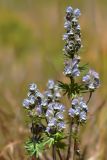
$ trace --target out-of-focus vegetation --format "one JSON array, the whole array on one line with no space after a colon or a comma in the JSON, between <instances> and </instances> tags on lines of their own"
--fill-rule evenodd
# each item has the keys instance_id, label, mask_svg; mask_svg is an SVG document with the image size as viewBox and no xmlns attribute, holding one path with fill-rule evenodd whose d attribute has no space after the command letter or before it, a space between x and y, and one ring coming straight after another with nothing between
<instances>
[{"instance_id":1,"label":"out-of-focus vegetation","mask_svg":"<svg viewBox=\"0 0 107 160\"><path fill-rule=\"evenodd\" d=\"M107 79L106 71L107 72L107 0L83 0L79 1L65 0L17 0L0 0L0 160L23 160L28 158L24 150L23 144L26 138L29 133L27 125L25 125L25 118L21 104L24 97L25 97L27 85L31 82L36 82L42 90L45 88L45 84L49 78L65 80L62 73L63 69L63 60L62 47L63 49L62 35L64 31L63 27L64 19L63 20L65 7L70 4L81 9L83 14L80 20L82 29L84 47L81 51L83 61L86 61L100 73L101 81L101 87L93 97L90 103L89 119L86 128L83 127L81 133L81 146L85 159L92 160L106 160L107 144L107 102L106 104L107 89L106 85Z\"/></svg>"}]
</instances>

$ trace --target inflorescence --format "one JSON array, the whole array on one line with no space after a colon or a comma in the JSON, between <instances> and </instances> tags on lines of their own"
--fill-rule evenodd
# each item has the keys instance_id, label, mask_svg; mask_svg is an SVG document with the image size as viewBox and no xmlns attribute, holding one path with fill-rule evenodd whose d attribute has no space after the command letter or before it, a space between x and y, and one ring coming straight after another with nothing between
<instances>
[{"instance_id":1,"label":"inflorescence","mask_svg":"<svg viewBox=\"0 0 107 160\"><path fill-rule=\"evenodd\" d=\"M74 9L70 6L66 8L66 13L64 27L66 31L66 32L63 36L63 40L65 41L65 45L63 50L64 52L65 57L64 70L63 72L66 77L69 78L70 82L68 85L68 83L58 82L56 85L53 80L49 80L48 82L46 91L43 93L40 92L36 84L34 83L30 84L28 90L27 98L23 100L23 107L27 110L30 121L32 125L31 129L32 137L33 141L30 142L35 144L43 144L45 150L45 145L49 144L55 145L59 147L58 149L60 149L61 148L57 145L63 138L62 133L65 134L66 126L69 125L71 126L71 121L73 125L78 125L85 124L87 119L88 107L88 103L90 99L86 102L83 97L83 93L87 93L89 92L91 94L99 87L100 83L99 78L99 74L97 73L93 70L89 70L87 74L84 75L78 83L77 78L81 76L82 71L86 69L80 65L81 58L80 55L80 48L82 47L81 40L81 28L78 21L81 14L80 10L78 9ZM61 101L61 91L64 91L64 95L65 94L69 95L68 99L69 98L71 102L69 109L62 104ZM37 149L33 148L33 152L29 149L29 145L30 143L27 143L27 147L28 151L31 151L31 155L36 154L36 156L38 156ZM68 116L69 122L69 124L65 118L64 113L65 112ZM52 139L53 137L53 142L51 143ZM58 139L58 134L60 135L59 137ZM69 131L72 132L72 130Z\"/></svg>"}]
</instances>

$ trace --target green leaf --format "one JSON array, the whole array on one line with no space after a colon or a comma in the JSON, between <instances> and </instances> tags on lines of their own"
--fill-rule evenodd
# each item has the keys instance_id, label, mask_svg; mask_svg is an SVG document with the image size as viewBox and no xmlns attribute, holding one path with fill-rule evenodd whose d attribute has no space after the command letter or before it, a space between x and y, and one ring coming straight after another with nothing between
<instances>
[{"instance_id":1,"label":"green leaf","mask_svg":"<svg viewBox=\"0 0 107 160\"><path fill-rule=\"evenodd\" d=\"M44 146L43 143L37 143L35 149L36 147L36 157L38 157L40 153L44 150Z\"/></svg>"},{"instance_id":2,"label":"green leaf","mask_svg":"<svg viewBox=\"0 0 107 160\"><path fill-rule=\"evenodd\" d=\"M30 139L26 142L25 147L27 151L30 156L36 155L36 157L38 157L40 153L44 150L44 146L42 142L38 142L38 143L35 142L31 139Z\"/></svg>"},{"instance_id":3,"label":"green leaf","mask_svg":"<svg viewBox=\"0 0 107 160\"><path fill-rule=\"evenodd\" d=\"M57 132L54 136L55 141L59 141L66 138L65 136L64 138L64 134L60 132Z\"/></svg>"},{"instance_id":4,"label":"green leaf","mask_svg":"<svg viewBox=\"0 0 107 160\"><path fill-rule=\"evenodd\" d=\"M51 137L50 139L50 137L46 139L43 143L44 146L47 145L49 146L49 149L54 143L54 138Z\"/></svg>"}]
</instances>

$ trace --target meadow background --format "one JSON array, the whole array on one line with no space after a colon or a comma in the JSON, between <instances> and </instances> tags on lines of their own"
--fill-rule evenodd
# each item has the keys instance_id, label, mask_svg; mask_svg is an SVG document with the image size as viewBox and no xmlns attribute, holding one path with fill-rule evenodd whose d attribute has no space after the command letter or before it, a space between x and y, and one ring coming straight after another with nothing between
<instances>
[{"instance_id":1,"label":"meadow background","mask_svg":"<svg viewBox=\"0 0 107 160\"><path fill-rule=\"evenodd\" d=\"M80 8L82 13L80 20L82 31L82 37L83 47L81 51L82 61L87 63L88 62L91 67L96 69L100 74L101 82L101 86L94 95L89 105L89 116L87 125L81 128L81 148L84 155L84 160L107 160L107 99L106 101L107 93L107 0L37 0L0 0L0 160L26 160L27 156L24 149L24 142L29 133L28 127L25 121L25 114L22 108L22 101L26 96L28 83L36 82L42 92L44 90L48 79L62 80L66 81L62 73L63 69L63 55L62 50L64 43L62 40L62 35L64 31L63 25L64 21L65 8L69 3L75 8Z\"/></svg>"}]
</instances>

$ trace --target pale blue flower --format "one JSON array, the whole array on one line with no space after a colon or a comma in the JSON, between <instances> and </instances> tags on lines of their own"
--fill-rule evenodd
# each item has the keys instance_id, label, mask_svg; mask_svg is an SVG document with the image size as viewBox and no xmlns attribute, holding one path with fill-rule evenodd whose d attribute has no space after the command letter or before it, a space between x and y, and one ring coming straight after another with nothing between
<instances>
[{"instance_id":1,"label":"pale blue flower","mask_svg":"<svg viewBox=\"0 0 107 160\"><path fill-rule=\"evenodd\" d=\"M80 25L77 25L75 29L79 31L81 30L81 29Z\"/></svg>"},{"instance_id":2,"label":"pale blue flower","mask_svg":"<svg viewBox=\"0 0 107 160\"><path fill-rule=\"evenodd\" d=\"M72 101L72 105L77 106L79 102L80 101L76 98L75 97Z\"/></svg>"},{"instance_id":3,"label":"pale blue flower","mask_svg":"<svg viewBox=\"0 0 107 160\"><path fill-rule=\"evenodd\" d=\"M55 102L52 102L48 104L48 109L53 110L54 110L54 108Z\"/></svg>"},{"instance_id":4,"label":"pale blue flower","mask_svg":"<svg viewBox=\"0 0 107 160\"><path fill-rule=\"evenodd\" d=\"M42 99L43 97L43 95L38 91L36 91L35 96Z\"/></svg>"},{"instance_id":5,"label":"pale blue flower","mask_svg":"<svg viewBox=\"0 0 107 160\"><path fill-rule=\"evenodd\" d=\"M67 40L68 38L68 34L67 33L63 35L63 40Z\"/></svg>"},{"instance_id":6,"label":"pale blue flower","mask_svg":"<svg viewBox=\"0 0 107 160\"><path fill-rule=\"evenodd\" d=\"M48 133L50 132L51 128L48 126L45 131Z\"/></svg>"},{"instance_id":7,"label":"pale blue flower","mask_svg":"<svg viewBox=\"0 0 107 160\"><path fill-rule=\"evenodd\" d=\"M87 120L87 116L85 111L82 111L80 114L80 122L86 121Z\"/></svg>"},{"instance_id":8,"label":"pale blue flower","mask_svg":"<svg viewBox=\"0 0 107 160\"><path fill-rule=\"evenodd\" d=\"M41 106L37 106L36 111L38 116L41 116L42 114L42 110Z\"/></svg>"},{"instance_id":9,"label":"pale blue flower","mask_svg":"<svg viewBox=\"0 0 107 160\"><path fill-rule=\"evenodd\" d=\"M31 106L35 104L35 96L32 95L28 97L29 101L29 102Z\"/></svg>"},{"instance_id":10,"label":"pale blue flower","mask_svg":"<svg viewBox=\"0 0 107 160\"><path fill-rule=\"evenodd\" d=\"M68 13L72 14L73 12L73 8L70 6L68 6L66 10L66 13Z\"/></svg>"},{"instance_id":11,"label":"pale blue flower","mask_svg":"<svg viewBox=\"0 0 107 160\"><path fill-rule=\"evenodd\" d=\"M27 109L29 109L30 103L28 99L24 99L23 104L22 103L23 107L25 107Z\"/></svg>"},{"instance_id":12,"label":"pale blue flower","mask_svg":"<svg viewBox=\"0 0 107 160\"><path fill-rule=\"evenodd\" d=\"M55 83L53 80L49 80L47 85L48 89L51 89L49 90L54 89Z\"/></svg>"},{"instance_id":13,"label":"pale blue flower","mask_svg":"<svg viewBox=\"0 0 107 160\"><path fill-rule=\"evenodd\" d=\"M49 122L48 125L49 127L53 127L54 126L55 127L57 123L57 119L56 118L52 118Z\"/></svg>"},{"instance_id":14,"label":"pale blue flower","mask_svg":"<svg viewBox=\"0 0 107 160\"><path fill-rule=\"evenodd\" d=\"M57 112L55 116L57 119L62 119L60 120L64 119L64 117L62 113L61 112Z\"/></svg>"},{"instance_id":15,"label":"pale blue flower","mask_svg":"<svg viewBox=\"0 0 107 160\"><path fill-rule=\"evenodd\" d=\"M81 101L79 105L81 106L79 107L85 110L88 111L88 107L84 101Z\"/></svg>"},{"instance_id":16,"label":"pale blue flower","mask_svg":"<svg viewBox=\"0 0 107 160\"><path fill-rule=\"evenodd\" d=\"M58 123L57 124L58 130L61 130L66 128L66 126L64 122L60 122Z\"/></svg>"},{"instance_id":17,"label":"pale blue flower","mask_svg":"<svg viewBox=\"0 0 107 160\"><path fill-rule=\"evenodd\" d=\"M64 28L69 31L71 28L71 23L68 21L66 21L64 25Z\"/></svg>"},{"instance_id":18,"label":"pale blue flower","mask_svg":"<svg viewBox=\"0 0 107 160\"><path fill-rule=\"evenodd\" d=\"M79 61L78 57L73 58L72 60L68 61L65 63L64 74L65 75L69 77L74 76L72 77L79 76L80 76L80 71L78 65Z\"/></svg>"},{"instance_id":19,"label":"pale blue flower","mask_svg":"<svg viewBox=\"0 0 107 160\"><path fill-rule=\"evenodd\" d=\"M59 131L58 124L59 122L63 122L64 117L63 113L65 110L64 104L63 106L61 103L57 102L52 102L48 104L48 108L46 112L46 116L48 124L46 125L50 128L46 129L46 132L50 133L48 132L52 131L50 132L55 131Z\"/></svg>"},{"instance_id":20,"label":"pale blue flower","mask_svg":"<svg viewBox=\"0 0 107 160\"><path fill-rule=\"evenodd\" d=\"M72 104L72 108L70 108L68 112L69 116L73 117L71 118L76 118L77 121L83 123L85 120L86 122L87 116L87 114L88 108L85 101L84 101L83 97L77 97L73 99L71 103Z\"/></svg>"},{"instance_id":21,"label":"pale blue flower","mask_svg":"<svg viewBox=\"0 0 107 160\"><path fill-rule=\"evenodd\" d=\"M60 89L57 84L56 86L55 84L54 90L54 94L55 98L61 99L59 98L61 98Z\"/></svg>"},{"instance_id":22,"label":"pale blue flower","mask_svg":"<svg viewBox=\"0 0 107 160\"><path fill-rule=\"evenodd\" d=\"M53 96L51 91L49 90L47 91L45 91L44 96L48 98L52 98Z\"/></svg>"},{"instance_id":23,"label":"pale blue flower","mask_svg":"<svg viewBox=\"0 0 107 160\"><path fill-rule=\"evenodd\" d=\"M77 17L75 18L79 18L79 17L81 14L80 10L78 8L74 10L74 15Z\"/></svg>"},{"instance_id":24,"label":"pale blue flower","mask_svg":"<svg viewBox=\"0 0 107 160\"><path fill-rule=\"evenodd\" d=\"M32 92L36 91L37 87L38 86L34 83L33 83L29 85L29 90Z\"/></svg>"},{"instance_id":25,"label":"pale blue flower","mask_svg":"<svg viewBox=\"0 0 107 160\"><path fill-rule=\"evenodd\" d=\"M49 119L53 117L54 117L54 110L52 109L48 109L46 112L46 117Z\"/></svg>"},{"instance_id":26,"label":"pale blue flower","mask_svg":"<svg viewBox=\"0 0 107 160\"><path fill-rule=\"evenodd\" d=\"M82 110L83 109L85 109L87 112L88 108L85 101L84 102L83 97L76 97L78 98L74 98L71 103L72 103L73 106L78 107Z\"/></svg>"},{"instance_id":27,"label":"pale blue flower","mask_svg":"<svg viewBox=\"0 0 107 160\"><path fill-rule=\"evenodd\" d=\"M98 88L100 84L99 75L98 73L93 70L89 70L88 74L84 76L82 80L83 80L83 81L87 88L88 86L88 88L93 90L97 88Z\"/></svg>"},{"instance_id":28,"label":"pale blue flower","mask_svg":"<svg viewBox=\"0 0 107 160\"><path fill-rule=\"evenodd\" d=\"M70 107L68 114L72 117L76 116L75 115L75 109L71 108Z\"/></svg>"},{"instance_id":29,"label":"pale blue flower","mask_svg":"<svg viewBox=\"0 0 107 160\"><path fill-rule=\"evenodd\" d=\"M53 106L55 110L60 110L58 111L64 112L65 110L65 106L63 104L59 103L56 102Z\"/></svg>"}]
</instances>

